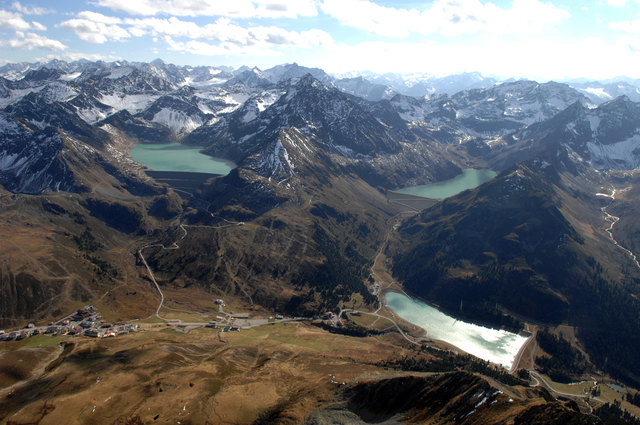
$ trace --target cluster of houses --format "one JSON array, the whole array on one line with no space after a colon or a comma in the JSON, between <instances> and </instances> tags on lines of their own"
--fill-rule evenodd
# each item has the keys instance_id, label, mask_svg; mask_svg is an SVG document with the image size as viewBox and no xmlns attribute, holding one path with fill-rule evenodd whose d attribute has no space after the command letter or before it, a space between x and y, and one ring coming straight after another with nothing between
<instances>
[{"instance_id":1,"label":"cluster of houses","mask_svg":"<svg viewBox=\"0 0 640 425\"><path fill-rule=\"evenodd\" d=\"M7 341L20 340L40 334L50 334L55 336L64 335L82 335L99 338L112 337L129 333L134 332L140 328L140 324L132 324L120 323L114 324L102 322L100 316L92 305L88 305L63 319L55 323L50 323L46 326L36 326L31 323L24 329L18 330L8 333L0 330L0 341Z\"/></svg>"},{"instance_id":2,"label":"cluster of houses","mask_svg":"<svg viewBox=\"0 0 640 425\"><path fill-rule=\"evenodd\" d=\"M343 326L343 322L337 317L335 313L331 312L327 312L322 315L321 319L324 324L327 325L334 327L341 327Z\"/></svg>"}]
</instances>

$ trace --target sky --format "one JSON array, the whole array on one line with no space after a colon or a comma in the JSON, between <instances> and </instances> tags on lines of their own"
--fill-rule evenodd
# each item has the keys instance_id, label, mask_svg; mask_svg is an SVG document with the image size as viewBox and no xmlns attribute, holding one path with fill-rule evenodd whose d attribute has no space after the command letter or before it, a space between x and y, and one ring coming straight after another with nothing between
<instances>
[{"instance_id":1,"label":"sky","mask_svg":"<svg viewBox=\"0 0 640 425\"><path fill-rule=\"evenodd\" d=\"M531 78L539 81L581 78L602 80L622 76L640 79L640 0L568 0L562 1L530 0L438 0L424 1L402 0L13 0L0 0L0 63L82 59L113 61L120 60L149 62L157 58L176 65L247 66L265 69L278 64L293 62L339 75L355 72L422 74L441 76L466 72L476 72L500 78Z\"/></svg>"}]
</instances>

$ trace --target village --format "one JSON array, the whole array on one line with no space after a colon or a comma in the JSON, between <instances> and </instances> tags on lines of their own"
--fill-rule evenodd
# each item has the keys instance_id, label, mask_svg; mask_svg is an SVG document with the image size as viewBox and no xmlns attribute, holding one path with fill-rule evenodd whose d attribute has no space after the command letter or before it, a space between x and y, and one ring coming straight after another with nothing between
<instances>
[{"instance_id":1,"label":"village","mask_svg":"<svg viewBox=\"0 0 640 425\"><path fill-rule=\"evenodd\" d=\"M88 337L101 338L113 337L131 333L140 329L140 325L120 322L114 324L107 322L101 320L102 316L95 309L92 305L88 305L56 322L51 322L47 325L37 326L30 322L26 328L16 330L8 333L4 331L0 330L0 341L7 341L20 340L41 334L48 334L53 336L70 335L70 336L83 335Z\"/></svg>"},{"instance_id":2,"label":"village","mask_svg":"<svg viewBox=\"0 0 640 425\"><path fill-rule=\"evenodd\" d=\"M241 330L269 324L308 321L338 328L342 327L343 323L338 314L327 312L320 317L309 318L305 317L289 317L279 314L265 318L257 317L251 318L249 313L224 312L224 300L216 298L215 303L218 307L218 314L215 319L208 322L192 322L186 323L178 319L166 319L163 324L129 323L123 322L111 323L103 320L102 316L93 305L88 305L65 317L55 322L51 322L46 325L37 325L30 323L24 328L6 332L0 329L0 341L4 342L13 341L19 341L34 336L42 334L54 336L83 336L93 338L105 338L121 336L139 331L149 326L169 326L185 331L200 327L217 329L221 332L237 332Z\"/></svg>"}]
</instances>

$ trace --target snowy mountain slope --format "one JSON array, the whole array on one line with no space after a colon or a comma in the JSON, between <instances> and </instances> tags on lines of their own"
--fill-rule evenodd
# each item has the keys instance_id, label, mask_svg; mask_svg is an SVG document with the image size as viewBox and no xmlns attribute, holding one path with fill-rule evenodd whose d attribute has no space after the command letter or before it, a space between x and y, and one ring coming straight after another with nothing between
<instances>
[{"instance_id":1,"label":"snowy mountain slope","mask_svg":"<svg viewBox=\"0 0 640 425\"><path fill-rule=\"evenodd\" d=\"M602 104L623 95L627 96L631 100L635 102L640 102L640 87L623 81L607 83L602 83L595 81L594 82L580 83L571 83L570 85L585 95L595 104Z\"/></svg>"},{"instance_id":2,"label":"snowy mountain slope","mask_svg":"<svg viewBox=\"0 0 640 425\"><path fill-rule=\"evenodd\" d=\"M225 87L232 87L238 85L254 88L268 88L274 83L264 75L259 69L254 67L253 69L243 71L237 74L232 78L226 81L224 84Z\"/></svg>"},{"instance_id":3,"label":"snowy mountain slope","mask_svg":"<svg viewBox=\"0 0 640 425\"><path fill-rule=\"evenodd\" d=\"M142 112L138 114L139 117L151 122L161 124L177 133L188 133L210 120L214 115L205 113L200 108L198 100L195 96L195 89L186 86L169 94L161 96Z\"/></svg>"},{"instance_id":4,"label":"snowy mountain slope","mask_svg":"<svg viewBox=\"0 0 640 425\"><path fill-rule=\"evenodd\" d=\"M511 83L505 83L484 89L459 92L451 98L456 108L458 119L468 119L489 120L499 118L505 118L526 125L545 120L558 113L577 101L588 104L588 99L566 85L552 82L542 84L532 81L519 81Z\"/></svg>"},{"instance_id":5,"label":"snowy mountain slope","mask_svg":"<svg viewBox=\"0 0 640 425\"><path fill-rule=\"evenodd\" d=\"M551 143L561 143L569 147L574 152L597 169L634 169L640 167L640 103L633 102L624 95L614 100L603 104L591 110L578 102L545 122L537 123L504 138L504 143L511 147L505 149L520 150L526 145L530 149L539 149Z\"/></svg>"},{"instance_id":6,"label":"snowy mountain slope","mask_svg":"<svg viewBox=\"0 0 640 425\"><path fill-rule=\"evenodd\" d=\"M88 124L79 117L73 107L67 103L59 102L45 103L46 93L40 96L40 93L30 93L24 97L18 102L7 107L3 110L12 116L13 118L29 128L43 130L49 127L60 129L82 140L95 145L103 144L106 139L106 135L99 129L95 128Z\"/></svg>"},{"instance_id":7,"label":"snowy mountain slope","mask_svg":"<svg viewBox=\"0 0 640 425\"><path fill-rule=\"evenodd\" d=\"M0 76L9 80L13 81L17 80L21 78L29 71L42 65L43 64L37 63L30 63L22 62L20 63L7 63L0 67Z\"/></svg>"},{"instance_id":8,"label":"snowy mountain slope","mask_svg":"<svg viewBox=\"0 0 640 425\"><path fill-rule=\"evenodd\" d=\"M157 143L161 142L168 143L177 141L175 132L163 125L154 122L150 122L132 115L127 110L122 110L96 123L95 126L107 132L112 135L116 135L120 137L125 137L139 143Z\"/></svg>"},{"instance_id":9,"label":"snowy mountain slope","mask_svg":"<svg viewBox=\"0 0 640 425\"><path fill-rule=\"evenodd\" d=\"M451 160L445 145L464 146L459 152L492 161L487 155L501 155L507 147L522 144L506 138L510 134L547 121L575 102L592 107L586 96L564 84L518 81L444 94L415 97L396 94L392 98L389 84L378 85L362 78L334 80L321 70L292 64L281 65L264 71L244 67L235 71L212 67L182 67L155 61L150 64L127 62L58 62L36 67L5 68L7 73L22 72L18 80L0 79L0 104L10 116L34 132L53 127L85 142L99 145L114 135L136 142L182 141L203 146L212 154L240 162L255 157L280 157L279 165L286 163L281 155L286 149L275 152L282 133L294 129L320 151L373 182L392 186L404 180L422 183L438 176L447 176L458 168ZM579 136L567 136L576 152L601 167L632 167L635 154L636 133L612 122L606 134L619 132L621 137L595 136L580 131L582 124L575 122ZM490 80L473 73L440 79L418 74L402 78L407 87L435 80L448 88L489 84ZM279 168L276 163L263 167L253 162L249 166L261 175ZM590 125L608 118L591 115L587 106L585 113ZM386 76L386 83L400 77ZM426 164L433 168L422 172Z\"/></svg>"},{"instance_id":10,"label":"snowy mountain slope","mask_svg":"<svg viewBox=\"0 0 640 425\"><path fill-rule=\"evenodd\" d=\"M187 68L187 72L181 85L186 85L198 88L203 88L220 85L232 78L233 74L229 73L217 68L209 67L200 67L196 68Z\"/></svg>"},{"instance_id":11,"label":"snowy mountain slope","mask_svg":"<svg viewBox=\"0 0 640 425\"><path fill-rule=\"evenodd\" d=\"M222 155L231 155L232 159L239 161L259 149L261 144L273 141L282 129L295 127L309 138L312 134L326 151L350 158L373 156L386 152L395 152L399 149L398 140L410 141L416 139L403 122L389 106L373 104L325 85L308 74L287 89L273 104L261 110L257 106L255 97L248 101L242 106L212 126L203 127L193 132L186 141L190 143L210 145L210 151Z\"/></svg>"},{"instance_id":12,"label":"snowy mountain slope","mask_svg":"<svg viewBox=\"0 0 640 425\"><path fill-rule=\"evenodd\" d=\"M326 179L327 174L336 174L335 166L327 153L322 151L318 143L293 126L279 131L278 135L271 142L267 143L257 152L248 158L245 162L245 166L259 175L272 179L280 183L287 181L288 186L300 184L300 180L307 182L311 176L316 176L322 180Z\"/></svg>"},{"instance_id":13,"label":"snowy mountain slope","mask_svg":"<svg viewBox=\"0 0 640 425\"><path fill-rule=\"evenodd\" d=\"M296 63L279 65L278 65L262 72L262 75L270 81L275 84L288 80L299 80L309 74L326 85L331 86L333 83L333 79L321 69L317 68L312 68L301 66Z\"/></svg>"},{"instance_id":14,"label":"snowy mountain slope","mask_svg":"<svg viewBox=\"0 0 640 425\"><path fill-rule=\"evenodd\" d=\"M118 110L113 107L105 104L99 101L94 94L94 90L84 90L74 98L68 101L67 104L74 108L79 117L89 124L93 124L113 114Z\"/></svg>"},{"instance_id":15,"label":"snowy mountain slope","mask_svg":"<svg viewBox=\"0 0 640 425\"><path fill-rule=\"evenodd\" d=\"M61 154L63 147L63 141L58 131L49 126L46 130L31 132L17 124L9 114L0 111L0 132L4 135L0 140L0 182L5 188L14 192L25 193L39 193L47 189L69 191L75 191L77 187L74 176L62 159Z\"/></svg>"},{"instance_id":16,"label":"snowy mountain slope","mask_svg":"<svg viewBox=\"0 0 640 425\"><path fill-rule=\"evenodd\" d=\"M520 81L500 84L484 89L477 89L459 92L452 96L440 95L418 99L405 96L396 96L390 102L402 117L416 126L431 132L444 129L459 136L450 139L461 142L473 138L490 138L507 134L525 126L548 119L575 102L590 104L589 100L583 95L566 85L551 82L542 84L531 81Z\"/></svg>"},{"instance_id":17,"label":"snowy mountain slope","mask_svg":"<svg viewBox=\"0 0 640 425\"><path fill-rule=\"evenodd\" d=\"M15 88L15 85L7 81L9 80L0 81L0 108L3 108L16 102L17 102L25 96L31 93L36 93L43 89L44 86L24 88L23 89Z\"/></svg>"},{"instance_id":18,"label":"snowy mountain slope","mask_svg":"<svg viewBox=\"0 0 640 425\"><path fill-rule=\"evenodd\" d=\"M365 78L372 83L390 87L396 92L407 96L420 97L436 94L443 94L452 95L461 91L486 88L494 85L498 82L494 79L485 77L478 73L464 73L441 77L421 73L407 74L397 74L391 73L383 74L363 73L359 75Z\"/></svg>"},{"instance_id":19,"label":"snowy mountain slope","mask_svg":"<svg viewBox=\"0 0 640 425\"><path fill-rule=\"evenodd\" d=\"M334 82L335 86L344 92L371 101L376 101L384 99L391 99L396 93L394 89L388 86L380 84L375 84L360 76L359 77L339 79Z\"/></svg>"},{"instance_id":20,"label":"snowy mountain slope","mask_svg":"<svg viewBox=\"0 0 640 425\"><path fill-rule=\"evenodd\" d=\"M24 76L17 80L9 80L5 78L0 78L0 107L4 107L18 101L23 97L31 93L36 93L41 91L47 86L47 96L41 99L48 102L67 100L72 97L77 91L63 82L58 82L61 72L57 70L44 67L41 68L27 71Z\"/></svg>"}]
</instances>

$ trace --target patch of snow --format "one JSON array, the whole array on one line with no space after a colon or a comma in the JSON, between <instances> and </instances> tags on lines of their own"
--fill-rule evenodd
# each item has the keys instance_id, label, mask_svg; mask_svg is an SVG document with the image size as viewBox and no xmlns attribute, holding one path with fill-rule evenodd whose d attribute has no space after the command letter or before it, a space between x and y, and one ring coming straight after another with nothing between
<instances>
[{"instance_id":1,"label":"patch of snow","mask_svg":"<svg viewBox=\"0 0 640 425\"><path fill-rule=\"evenodd\" d=\"M258 114L258 113L257 109L256 109L249 107L246 112L241 119L243 122L247 123L257 118Z\"/></svg>"},{"instance_id":2,"label":"patch of snow","mask_svg":"<svg viewBox=\"0 0 640 425\"><path fill-rule=\"evenodd\" d=\"M243 104L247 101L250 96L248 93L230 93L223 99L226 103L231 104Z\"/></svg>"},{"instance_id":3,"label":"patch of snow","mask_svg":"<svg viewBox=\"0 0 640 425\"><path fill-rule=\"evenodd\" d=\"M296 128L292 128L291 132L292 131L296 131L298 137L290 137L286 132L285 135L290 144L299 151L302 151L301 147L302 148L310 153L314 152L309 146L306 139ZM300 141L300 143L297 142Z\"/></svg>"},{"instance_id":4,"label":"patch of snow","mask_svg":"<svg viewBox=\"0 0 640 425\"><path fill-rule=\"evenodd\" d=\"M203 88L211 86L214 86L222 84L228 80L225 78L213 77L209 79L205 80L197 80L192 77L188 76L184 80L180 85L183 86L190 86L196 88Z\"/></svg>"},{"instance_id":5,"label":"patch of snow","mask_svg":"<svg viewBox=\"0 0 640 425\"><path fill-rule=\"evenodd\" d=\"M487 401L488 397L486 396L481 399L483 400L481 400L475 405L475 409L476 409L480 406Z\"/></svg>"},{"instance_id":6,"label":"patch of snow","mask_svg":"<svg viewBox=\"0 0 640 425\"><path fill-rule=\"evenodd\" d=\"M57 82L54 82L44 87L41 93L43 100L47 103L62 102L66 102L72 99L79 94L77 91L65 84Z\"/></svg>"},{"instance_id":7,"label":"patch of snow","mask_svg":"<svg viewBox=\"0 0 640 425\"><path fill-rule=\"evenodd\" d=\"M282 91L267 91L262 94L256 103L259 111L261 112L271 105L279 100L279 98L285 93Z\"/></svg>"},{"instance_id":8,"label":"patch of snow","mask_svg":"<svg viewBox=\"0 0 640 425\"><path fill-rule=\"evenodd\" d=\"M206 124L206 125L210 125L209 126L214 124L218 122L221 119L218 117L214 117L210 119Z\"/></svg>"},{"instance_id":9,"label":"patch of snow","mask_svg":"<svg viewBox=\"0 0 640 425\"><path fill-rule=\"evenodd\" d=\"M600 125L601 120L600 117L592 113L589 113L587 118L588 118L590 125L590 127L593 133L597 133Z\"/></svg>"},{"instance_id":10,"label":"patch of snow","mask_svg":"<svg viewBox=\"0 0 640 425\"><path fill-rule=\"evenodd\" d=\"M103 124L103 125L99 127L99 128L112 135L117 135L118 131L110 124Z\"/></svg>"},{"instance_id":11,"label":"patch of snow","mask_svg":"<svg viewBox=\"0 0 640 425\"><path fill-rule=\"evenodd\" d=\"M74 80L79 77L82 73L80 72L73 72L75 73L64 74L59 77L59 80L66 81L70 81Z\"/></svg>"},{"instance_id":12,"label":"patch of snow","mask_svg":"<svg viewBox=\"0 0 640 425\"><path fill-rule=\"evenodd\" d=\"M4 98L0 98L0 108L3 108L7 106L17 102L27 95L31 93L37 93L41 91L45 86L40 86L42 87L37 87L24 89L20 89L10 90L10 95Z\"/></svg>"},{"instance_id":13,"label":"patch of snow","mask_svg":"<svg viewBox=\"0 0 640 425\"><path fill-rule=\"evenodd\" d=\"M350 158L354 157L354 151L351 149L345 146L341 145L334 145L335 149L343 156Z\"/></svg>"},{"instance_id":14,"label":"patch of snow","mask_svg":"<svg viewBox=\"0 0 640 425\"><path fill-rule=\"evenodd\" d=\"M119 94L110 94L108 95L103 95L99 100L100 102L113 108L117 111L126 110L132 114L135 114L147 108L160 97L160 95L138 94L131 95Z\"/></svg>"},{"instance_id":15,"label":"patch of snow","mask_svg":"<svg viewBox=\"0 0 640 425\"><path fill-rule=\"evenodd\" d=\"M605 145L598 142L590 142L586 144L590 154L591 161L595 168L599 169L610 168L627 168L632 169L640 167L640 135L637 134L632 137L623 141L611 144Z\"/></svg>"},{"instance_id":16,"label":"patch of snow","mask_svg":"<svg viewBox=\"0 0 640 425\"><path fill-rule=\"evenodd\" d=\"M133 67L125 66L123 67L118 67L111 70L110 74L106 76L106 78L114 80L121 78L130 74L134 71Z\"/></svg>"},{"instance_id":17,"label":"patch of snow","mask_svg":"<svg viewBox=\"0 0 640 425\"><path fill-rule=\"evenodd\" d=\"M167 108L163 108L157 113L156 113L151 121L161 124L169 128L178 133L188 133L200 127L203 123L199 116L189 116L182 112Z\"/></svg>"},{"instance_id":18,"label":"patch of snow","mask_svg":"<svg viewBox=\"0 0 640 425\"><path fill-rule=\"evenodd\" d=\"M588 93L604 100L609 100L614 98L610 94L605 91L605 88L599 87L600 88L590 87L589 88L585 88L584 91Z\"/></svg>"},{"instance_id":19,"label":"patch of snow","mask_svg":"<svg viewBox=\"0 0 640 425\"><path fill-rule=\"evenodd\" d=\"M19 158L19 154L7 154L5 151L0 154L0 171L7 171L15 168L19 168L27 159L26 157L22 157L19 161L15 161Z\"/></svg>"},{"instance_id":20,"label":"patch of snow","mask_svg":"<svg viewBox=\"0 0 640 425\"><path fill-rule=\"evenodd\" d=\"M215 115L215 111L212 110L209 106L202 102L201 102L197 104L199 110L205 114L211 114Z\"/></svg>"},{"instance_id":21,"label":"patch of snow","mask_svg":"<svg viewBox=\"0 0 640 425\"><path fill-rule=\"evenodd\" d=\"M89 124L93 124L106 118L111 115L116 111L113 110L107 111L97 108L85 108L81 109L77 109L77 113L79 117Z\"/></svg>"},{"instance_id":22,"label":"patch of snow","mask_svg":"<svg viewBox=\"0 0 640 425\"><path fill-rule=\"evenodd\" d=\"M251 133L242 137L239 141L241 143L245 142L255 135L257 133Z\"/></svg>"},{"instance_id":23,"label":"patch of snow","mask_svg":"<svg viewBox=\"0 0 640 425\"><path fill-rule=\"evenodd\" d=\"M291 162L289 158L288 152L279 138L276 142L273 154L272 155L273 159L273 163L278 165L278 168L281 168L280 161L281 156L285 160L290 169L294 169L295 168Z\"/></svg>"},{"instance_id":24,"label":"patch of snow","mask_svg":"<svg viewBox=\"0 0 640 425\"><path fill-rule=\"evenodd\" d=\"M12 134L16 134L19 132L20 128L16 122L4 113L0 112L0 132L4 135Z\"/></svg>"}]
</instances>

